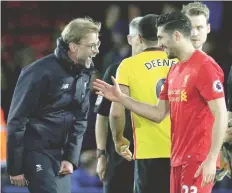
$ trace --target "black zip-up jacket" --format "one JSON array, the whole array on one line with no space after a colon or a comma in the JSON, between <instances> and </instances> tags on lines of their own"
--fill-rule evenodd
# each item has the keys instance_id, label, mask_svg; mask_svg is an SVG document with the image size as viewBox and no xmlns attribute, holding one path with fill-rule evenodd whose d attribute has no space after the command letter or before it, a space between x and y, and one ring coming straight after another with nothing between
<instances>
[{"instance_id":1,"label":"black zip-up jacket","mask_svg":"<svg viewBox=\"0 0 232 193\"><path fill-rule=\"evenodd\" d=\"M8 138L7 145L7 170L10 175L15 176L23 173L23 154L24 150L43 151L47 149L63 149L63 159L71 162L76 168L78 165L80 152L84 133L87 127L87 115L89 107L89 85L91 77L91 73L93 68L87 69L74 64L67 55L68 47L60 37L57 41L57 47L53 53L41 59L36 61L23 69L18 79L11 105L7 123Z\"/></svg>"}]
</instances>

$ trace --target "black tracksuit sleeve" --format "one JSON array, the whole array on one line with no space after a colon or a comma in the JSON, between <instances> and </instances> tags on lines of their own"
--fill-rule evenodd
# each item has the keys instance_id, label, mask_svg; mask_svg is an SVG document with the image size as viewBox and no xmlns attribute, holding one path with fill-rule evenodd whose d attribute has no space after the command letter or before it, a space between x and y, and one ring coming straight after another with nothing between
<instances>
[{"instance_id":1,"label":"black tracksuit sleeve","mask_svg":"<svg viewBox=\"0 0 232 193\"><path fill-rule=\"evenodd\" d=\"M102 96L98 96L98 97L95 104L94 112L100 114L100 115L108 117L110 113L111 103L112 102ZM113 85L113 83L111 77L112 76L116 77L116 72L119 65L120 64L113 64L108 67L103 77L103 80L109 84Z\"/></svg>"},{"instance_id":2,"label":"black tracksuit sleeve","mask_svg":"<svg viewBox=\"0 0 232 193\"><path fill-rule=\"evenodd\" d=\"M86 95L84 102L81 105L81 111L78 112L75 123L73 124L68 136L68 140L64 150L63 160L69 161L70 162L74 165L74 169L76 169L78 166L81 150L83 140L83 136L87 128L87 120L89 108L89 95Z\"/></svg>"},{"instance_id":3,"label":"black tracksuit sleeve","mask_svg":"<svg viewBox=\"0 0 232 193\"><path fill-rule=\"evenodd\" d=\"M23 174L22 166L23 156L23 150L24 150L23 146L24 134L28 120L33 114L37 108L39 99L41 94L45 89L46 79L42 72L38 72L38 70L33 69L29 67L22 70L17 82L14 92L11 104L7 122L7 170L10 176L14 176L18 175Z\"/></svg>"},{"instance_id":4,"label":"black tracksuit sleeve","mask_svg":"<svg viewBox=\"0 0 232 193\"><path fill-rule=\"evenodd\" d=\"M227 94L228 98L227 96L228 100L227 104L228 110L228 111L232 112L232 66L231 66L229 75L227 83L228 87L227 85L227 91L228 91L227 93L228 95Z\"/></svg>"}]
</instances>

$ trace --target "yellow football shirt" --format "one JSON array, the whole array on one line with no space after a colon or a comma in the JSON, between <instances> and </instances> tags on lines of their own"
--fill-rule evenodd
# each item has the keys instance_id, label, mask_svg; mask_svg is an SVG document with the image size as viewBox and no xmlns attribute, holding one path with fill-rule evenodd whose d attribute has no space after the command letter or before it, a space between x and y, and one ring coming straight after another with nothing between
<instances>
[{"instance_id":1,"label":"yellow football shirt","mask_svg":"<svg viewBox=\"0 0 232 193\"><path fill-rule=\"evenodd\" d=\"M165 79L168 73L171 66L178 62L175 60L171 60L167 59L167 54L160 49L156 48L149 48L137 55L124 59L118 67L116 79L119 84L128 86L130 90L130 96L135 100L151 104L157 104L158 102L159 94L162 88ZM170 117L168 116L159 124L155 123L140 116L132 112L132 118L134 138L134 158L137 159L164 158L169 158L170 156L171 143L170 134Z\"/></svg>"}]
</instances>

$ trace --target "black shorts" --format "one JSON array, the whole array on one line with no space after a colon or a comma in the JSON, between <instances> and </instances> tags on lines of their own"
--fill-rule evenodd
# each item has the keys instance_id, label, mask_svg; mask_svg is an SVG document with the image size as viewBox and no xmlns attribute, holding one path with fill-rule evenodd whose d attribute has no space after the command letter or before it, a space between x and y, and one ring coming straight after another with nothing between
<instances>
[{"instance_id":1,"label":"black shorts","mask_svg":"<svg viewBox=\"0 0 232 193\"><path fill-rule=\"evenodd\" d=\"M141 159L135 160L135 180L134 193L169 193L170 191L170 159L168 158L156 158L154 159Z\"/></svg>"},{"instance_id":2,"label":"black shorts","mask_svg":"<svg viewBox=\"0 0 232 193\"><path fill-rule=\"evenodd\" d=\"M61 157L60 153L54 153L54 157L56 157L59 159L55 160L51 159L51 158L43 153L37 152L35 151L25 152L24 163L24 169L25 175L29 182L28 188L30 193L71 193L71 185L70 174L68 175L63 175L65 176L58 175L58 170L60 165Z\"/></svg>"},{"instance_id":3,"label":"black shorts","mask_svg":"<svg viewBox=\"0 0 232 193\"><path fill-rule=\"evenodd\" d=\"M103 184L103 193L133 193L134 179L134 161L132 161L130 162L124 159L125 160L121 160L118 164L115 165L113 161L112 163L112 160L108 160L107 165L105 177L105 181Z\"/></svg>"}]
</instances>

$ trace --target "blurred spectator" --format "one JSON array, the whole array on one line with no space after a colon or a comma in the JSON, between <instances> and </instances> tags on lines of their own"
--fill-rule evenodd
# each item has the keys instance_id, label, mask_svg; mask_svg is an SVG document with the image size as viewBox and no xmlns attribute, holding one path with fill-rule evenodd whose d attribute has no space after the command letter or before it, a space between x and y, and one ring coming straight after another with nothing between
<instances>
[{"instance_id":1,"label":"blurred spectator","mask_svg":"<svg viewBox=\"0 0 232 193\"><path fill-rule=\"evenodd\" d=\"M165 3L163 7L162 13L169 13L173 12L178 11L178 8L176 6L169 3Z\"/></svg>"},{"instance_id":2,"label":"blurred spectator","mask_svg":"<svg viewBox=\"0 0 232 193\"><path fill-rule=\"evenodd\" d=\"M115 24L119 19L121 11L120 12L120 7L118 5L112 4L106 11L106 16L105 25L107 29L112 29Z\"/></svg>"},{"instance_id":3,"label":"blurred spectator","mask_svg":"<svg viewBox=\"0 0 232 193\"><path fill-rule=\"evenodd\" d=\"M118 63L124 59L125 58L130 56L131 54L131 49L127 42L128 27L128 23L124 21L118 21L115 25L112 30L112 35L113 47L109 52L105 54L103 62L103 65L102 72L105 72L109 65L114 63Z\"/></svg>"},{"instance_id":4,"label":"blurred spectator","mask_svg":"<svg viewBox=\"0 0 232 193\"><path fill-rule=\"evenodd\" d=\"M29 64L36 60L36 56L35 51L32 47L25 45L23 45L15 55L13 60L14 64L14 66L18 66L22 69L23 68Z\"/></svg>"},{"instance_id":5,"label":"blurred spectator","mask_svg":"<svg viewBox=\"0 0 232 193\"><path fill-rule=\"evenodd\" d=\"M130 4L128 7L128 18L129 22L136 17L140 16L141 14L141 9L137 6L133 4Z\"/></svg>"},{"instance_id":6,"label":"blurred spectator","mask_svg":"<svg viewBox=\"0 0 232 193\"><path fill-rule=\"evenodd\" d=\"M87 150L82 153L80 159L80 166L78 170L74 171L71 177L72 191L74 191L79 188L82 187L102 187L102 184L100 180L97 175L96 170L96 162L97 164L96 155L96 151L94 150Z\"/></svg>"}]
</instances>

